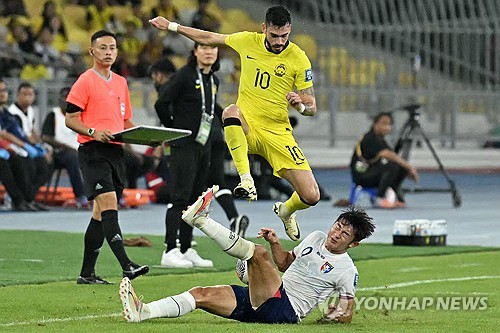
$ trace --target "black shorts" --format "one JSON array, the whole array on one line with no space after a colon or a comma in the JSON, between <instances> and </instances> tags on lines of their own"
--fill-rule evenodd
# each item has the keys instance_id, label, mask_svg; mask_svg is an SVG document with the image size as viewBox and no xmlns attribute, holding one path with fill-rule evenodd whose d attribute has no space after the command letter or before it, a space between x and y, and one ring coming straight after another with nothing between
<instances>
[{"instance_id":1,"label":"black shorts","mask_svg":"<svg viewBox=\"0 0 500 333\"><path fill-rule=\"evenodd\" d=\"M236 307L229 317L230 319L234 319L243 322L251 322L276 324L287 323L298 323L299 319L294 310L282 285L280 286L275 295L267 300L256 309L253 309L250 301L249 290L250 288L236 285L231 285L236 297L237 303Z\"/></svg>"},{"instance_id":2,"label":"black shorts","mask_svg":"<svg viewBox=\"0 0 500 333\"><path fill-rule=\"evenodd\" d=\"M95 141L93 141L80 145L78 152L79 162L85 185L85 193L90 201L100 194L115 191L119 199L122 194L126 177L124 153L122 146L117 144L108 144Z\"/></svg>"}]
</instances>

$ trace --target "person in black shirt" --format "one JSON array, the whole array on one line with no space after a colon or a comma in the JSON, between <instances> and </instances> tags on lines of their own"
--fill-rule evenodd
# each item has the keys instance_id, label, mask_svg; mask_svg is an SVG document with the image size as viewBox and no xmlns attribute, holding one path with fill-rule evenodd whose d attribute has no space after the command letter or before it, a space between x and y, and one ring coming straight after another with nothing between
<instances>
[{"instance_id":1,"label":"person in black shirt","mask_svg":"<svg viewBox=\"0 0 500 333\"><path fill-rule=\"evenodd\" d=\"M361 139L357 144L354 150L351 161L350 167L354 183L366 187L377 187L377 198L373 204L381 208L385 208L404 207L405 201L400 187L404 179L408 177L414 181L418 181L418 173L415 167L397 154L393 150L385 140L384 137L391 132L393 121L392 113L382 112L375 116L370 130ZM393 190L396 195L396 200L391 200L389 193Z\"/></svg>"},{"instance_id":2,"label":"person in black shirt","mask_svg":"<svg viewBox=\"0 0 500 333\"><path fill-rule=\"evenodd\" d=\"M192 134L187 137L171 142L170 171L170 195L172 207L167 210L165 243L167 247L162 256L161 265L168 267L212 267L213 263L209 260L202 259L191 246L193 229L181 220L182 211L202 193L206 186L211 152L211 129L216 107L216 96L220 80L213 74L218 68L218 47L195 44L194 48L187 64L176 72L165 85L158 89L159 93L155 108L163 126L191 130ZM177 235L180 241L180 251L176 246Z\"/></svg>"}]
</instances>

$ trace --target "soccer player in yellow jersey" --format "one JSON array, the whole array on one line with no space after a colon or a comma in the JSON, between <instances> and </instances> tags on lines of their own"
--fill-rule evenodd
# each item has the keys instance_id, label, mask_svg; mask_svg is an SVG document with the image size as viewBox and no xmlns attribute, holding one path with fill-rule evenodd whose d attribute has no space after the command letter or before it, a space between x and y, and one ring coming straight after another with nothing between
<instances>
[{"instance_id":1,"label":"soccer player in yellow jersey","mask_svg":"<svg viewBox=\"0 0 500 333\"><path fill-rule=\"evenodd\" d=\"M267 10L261 33L249 32L239 32L228 35L210 32L179 25L160 16L149 21L156 28L177 32L203 45L227 45L239 53L241 61L241 75L237 102L227 107L223 112L224 130L227 144L241 179L234 191L235 196L251 201L258 199L249 165L248 154L260 154L273 166L274 174L285 179L294 187L295 191L287 201L275 203L273 209L283 222L288 236L295 241L301 237L295 214L297 210L305 209L316 204L320 198L319 188L307 160L293 137L288 115L289 105L305 116L313 116L316 112L311 63L303 50L289 40L291 29L291 19L289 11L283 6L272 6Z\"/></svg>"}]
</instances>

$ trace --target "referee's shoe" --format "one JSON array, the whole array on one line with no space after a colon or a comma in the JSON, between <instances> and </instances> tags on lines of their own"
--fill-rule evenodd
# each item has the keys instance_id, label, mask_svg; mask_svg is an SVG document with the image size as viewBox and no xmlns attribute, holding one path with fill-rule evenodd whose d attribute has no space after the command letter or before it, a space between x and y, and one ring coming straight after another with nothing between
<instances>
[{"instance_id":1,"label":"referee's shoe","mask_svg":"<svg viewBox=\"0 0 500 333\"><path fill-rule=\"evenodd\" d=\"M149 266L145 265L139 265L132 262L129 262L125 267L125 269L123 269L123 277L126 277L132 280L141 275L145 274L149 272Z\"/></svg>"}]
</instances>

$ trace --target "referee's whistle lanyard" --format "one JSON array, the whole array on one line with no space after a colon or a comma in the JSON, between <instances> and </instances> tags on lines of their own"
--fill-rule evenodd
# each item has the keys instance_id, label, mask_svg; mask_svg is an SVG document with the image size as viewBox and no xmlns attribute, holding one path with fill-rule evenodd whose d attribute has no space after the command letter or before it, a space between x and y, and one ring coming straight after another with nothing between
<instances>
[{"instance_id":1,"label":"referee's whistle lanyard","mask_svg":"<svg viewBox=\"0 0 500 333\"><path fill-rule=\"evenodd\" d=\"M214 80L212 75L210 75L210 85L212 96L211 103L211 107L210 114L206 112L206 98L203 77L200 68L196 67L199 83L200 81L200 89L202 105L201 109L202 111L200 125L195 141L201 144L201 145L205 145L209 137L211 130L211 126L214 115L216 94L216 90L214 84Z\"/></svg>"}]
</instances>

